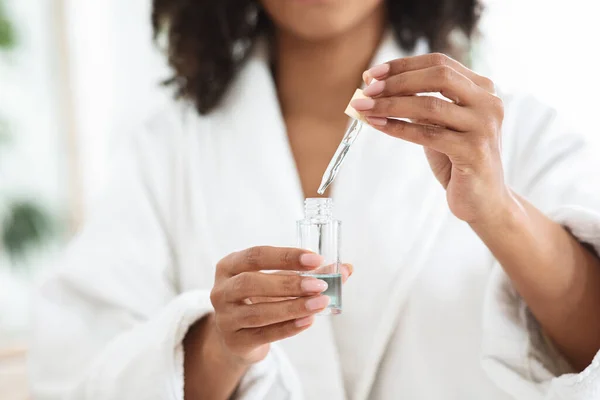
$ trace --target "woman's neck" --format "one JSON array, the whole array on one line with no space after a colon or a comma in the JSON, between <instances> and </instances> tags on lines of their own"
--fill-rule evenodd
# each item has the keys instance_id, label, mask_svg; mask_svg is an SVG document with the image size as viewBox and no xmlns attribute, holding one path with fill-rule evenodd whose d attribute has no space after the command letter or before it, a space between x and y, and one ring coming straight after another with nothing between
<instances>
[{"instance_id":1,"label":"woman's neck","mask_svg":"<svg viewBox=\"0 0 600 400\"><path fill-rule=\"evenodd\" d=\"M376 11L349 32L334 38L320 41L307 41L282 31L276 32L275 51L275 76L280 104L284 116L304 116L309 115L316 118L328 118L335 114L345 118L342 113L355 89L360 86L362 73L368 66L378 46L385 29L385 10L380 6Z\"/></svg>"}]
</instances>

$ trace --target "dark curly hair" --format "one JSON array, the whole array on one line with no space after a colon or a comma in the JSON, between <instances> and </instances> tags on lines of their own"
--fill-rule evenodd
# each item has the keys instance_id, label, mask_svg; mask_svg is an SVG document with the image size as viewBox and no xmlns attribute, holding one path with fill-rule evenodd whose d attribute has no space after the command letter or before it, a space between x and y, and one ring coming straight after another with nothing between
<instances>
[{"instance_id":1,"label":"dark curly hair","mask_svg":"<svg viewBox=\"0 0 600 400\"><path fill-rule=\"evenodd\" d=\"M164 83L175 87L177 97L191 100L200 114L207 114L218 105L236 74L249 54L253 42L259 35L272 31L272 26L268 17L257 5L257 0L153 0L152 21L155 38L164 33L166 37L169 64L174 69L174 76ZM479 0L386 0L387 14L397 40L405 50L413 50L418 39L425 38L432 51L451 52L451 33L461 31L468 40L474 34L481 10Z\"/></svg>"}]
</instances>

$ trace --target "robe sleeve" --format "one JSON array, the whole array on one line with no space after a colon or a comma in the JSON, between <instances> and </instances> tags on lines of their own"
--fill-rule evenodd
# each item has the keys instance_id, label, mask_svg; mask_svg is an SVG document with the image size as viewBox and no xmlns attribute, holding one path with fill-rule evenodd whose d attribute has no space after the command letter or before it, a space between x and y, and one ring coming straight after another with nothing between
<instances>
[{"instance_id":1,"label":"robe sleeve","mask_svg":"<svg viewBox=\"0 0 600 400\"><path fill-rule=\"evenodd\" d=\"M105 197L99 203L83 230L72 242L56 268L40 286L34 301L33 326L30 353L30 384L33 397L42 400L66 399L89 400L183 399L184 378L182 341L189 327L205 314L212 311L209 295L213 282L202 282L200 289L184 292L178 291L176 245L171 241L168 213L157 199L158 187L155 180L157 169L166 170L159 153L166 151L153 142L152 134L143 132L134 136L115 165L115 171ZM289 377L283 378L282 373L293 376L293 371L286 366L285 356L275 347L265 360L253 366L243 378L235 395L234 400L273 398L272 393L289 394Z\"/></svg>"},{"instance_id":2,"label":"robe sleeve","mask_svg":"<svg viewBox=\"0 0 600 400\"><path fill-rule=\"evenodd\" d=\"M555 221L563 225L581 242L589 246L596 254L600 254L600 157L582 136L575 134L557 119L554 111L529 98L513 101L512 108L506 111L517 115L506 129L513 134L507 141L510 157L504 161L507 178L512 187ZM596 354L592 363L581 373L576 373L542 332L538 323L516 291L500 265L495 265L484 303L484 336L482 352L482 365L489 375L500 387L519 400L559 400L583 400L600 398L600 353Z\"/></svg>"}]
</instances>

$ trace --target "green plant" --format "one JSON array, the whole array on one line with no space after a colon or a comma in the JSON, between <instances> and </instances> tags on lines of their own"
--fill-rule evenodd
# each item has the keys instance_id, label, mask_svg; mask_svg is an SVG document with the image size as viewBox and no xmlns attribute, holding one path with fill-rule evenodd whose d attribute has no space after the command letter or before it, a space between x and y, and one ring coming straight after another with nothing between
<instances>
[{"instance_id":1,"label":"green plant","mask_svg":"<svg viewBox=\"0 0 600 400\"><path fill-rule=\"evenodd\" d=\"M24 259L29 250L39 244L49 235L52 230L51 218L34 202L20 199L16 199L8 202L0 214L0 249L6 252L13 265L18 265L14 262ZM3 1L0 0L0 51L7 51L12 50L16 43L16 36L5 10ZM10 144L11 140L7 124L0 119L0 147ZM0 193L4 198L6 194Z\"/></svg>"},{"instance_id":2,"label":"green plant","mask_svg":"<svg viewBox=\"0 0 600 400\"><path fill-rule=\"evenodd\" d=\"M15 36L14 31L10 22L5 12L4 6L2 1L0 1L0 49L10 49L14 47L15 43Z\"/></svg>"},{"instance_id":3,"label":"green plant","mask_svg":"<svg viewBox=\"0 0 600 400\"><path fill-rule=\"evenodd\" d=\"M2 246L13 262L22 260L29 251L47 237L51 230L51 223L46 213L35 203L23 200L18 200L9 204L9 209L7 215L3 220L1 235Z\"/></svg>"}]
</instances>

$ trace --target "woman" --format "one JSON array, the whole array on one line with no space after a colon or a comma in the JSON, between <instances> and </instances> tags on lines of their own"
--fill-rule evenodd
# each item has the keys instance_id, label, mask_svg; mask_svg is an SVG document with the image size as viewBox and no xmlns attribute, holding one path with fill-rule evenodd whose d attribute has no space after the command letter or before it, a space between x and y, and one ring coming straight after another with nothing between
<instances>
[{"instance_id":1,"label":"woman","mask_svg":"<svg viewBox=\"0 0 600 400\"><path fill-rule=\"evenodd\" d=\"M497 96L492 81L433 51L449 51L452 30L472 35L479 9L475 1L441 0L310 0L212 1L154 0L155 29L167 29L169 58L175 74L171 82L183 99L150 120L121 158L108 196L67 253L63 268L41 288L32 353L33 391L39 399L368 399L593 399L600 391L600 331L600 214L600 188L583 140L555 121L554 112L529 97ZM340 317L312 317L328 304L320 281L295 274L264 274L258 270L307 271L319 264L319 256L286 246L294 243L294 221L301 218L303 197L314 197L322 174L349 122L342 111L363 76L367 98L350 103L371 125L357 140L331 192L344 232L343 257L356 267L344 290L344 312ZM451 101L414 94L439 92ZM353 270L346 264L345 277Z\"/></svg>"}]
</instances>

